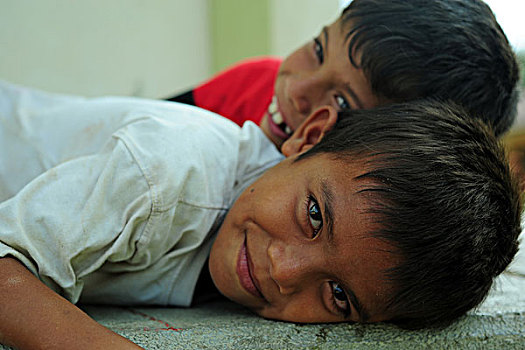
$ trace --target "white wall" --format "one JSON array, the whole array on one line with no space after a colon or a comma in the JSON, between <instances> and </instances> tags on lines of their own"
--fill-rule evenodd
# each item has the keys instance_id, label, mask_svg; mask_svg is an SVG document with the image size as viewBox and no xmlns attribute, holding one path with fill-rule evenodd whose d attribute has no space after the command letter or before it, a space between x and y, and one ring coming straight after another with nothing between
<instances>
[{"instance_id":1,"label":"white wall","mask_svg":"<svg viewBox=\"0 0 525 350\"><path fill-rule=\"evenodd\" d=\"M163 97L193 85L207 77L210 70L210 56L208 28L207 0L0 0L0 79L57 92L80 94L90 96L106 94L131 95L146 97Z\"/></svg>"},{"instance_id":2,"label":"white wall","mask_svg":"<svg viewBox=\"0 0 525 350\"><path fill-rule=\"evenodd\" d=\"M525 26L523 23L525 12L525 2L522 0L484 0L491 8L495 15L498 22L504 31L513 48L517 51L525 51Z\"/></svg>"},{"instance_id":3,"label":"white wall","mask_svg":"<svg viewBox=\"0 0 525 350\"><path fill-rule=\"evenodd\" d=\"M340 0L271 0L270 4L271 32L271 42L272 50L271 54L281 56L286 56L300 46L317 36L323 27L331 23L337 19L341 13Z\"/></svg>"},{"instance_id":4,"label":"white wall","mask_svg":"<svg viewBox=\"0 0 525 350\"><path fill-rule=\"evenodd\" d=\"M212 62L208 18L208 0L0 0L0 79L50 91L94 96L108 94L161 98L183 90L209 77ZM340 15L339 0L270 0L271 55L285 56L318 34L322 27L336 19Z\"/></svg>"}]
</instances>

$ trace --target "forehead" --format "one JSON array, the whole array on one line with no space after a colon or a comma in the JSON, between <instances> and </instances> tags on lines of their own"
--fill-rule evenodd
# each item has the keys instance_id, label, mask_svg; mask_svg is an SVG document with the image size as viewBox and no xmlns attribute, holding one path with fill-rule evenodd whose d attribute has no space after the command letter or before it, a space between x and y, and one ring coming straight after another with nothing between
<instances>
[{"instance_id":1,"label":"forehead","mask_svg":"<svg viewBox=\"0 0 525 350\"><path fill-rule=\"evenodd\" d=\"M389 243L374 236L373 232L381 228L379 215L371 212L378 198L377 192L367 191L373 184L371 180L359 180L354 177L350 186L340 183L334 183L336 193L342 194L349 190L345 196L336 197L334 205L334 241L336 249L336 255L341 258L337 262L341 272L340 278L348 283L353 292L358 295L361 301L371 312L377 309L381 310L384 302L388 297L391 286L387 281L385 274L387 270L397 265L398 261L394 247ZM365 167L362 162L358 162L360 175L365 172Z\"/></svg>"},{"instance_id":2,"label":"forehead","mask_svg":"<svg viewBox=\"0 0 525 350\"><path fill-rule=\"evenodd\" d=\"M346 290L354 294L370 316L368 321L381 320L381 315L391 290L391 285L386 279L385 272L399 263L392 245L373 236L373 231L379 228L377 215L370 212L378 197L373 191L367 191L373 184L371 180L356 179L367 171L365 160L346 161L333 159L328 155L321 154L304 159L312 163L318 171L312 176L310 185L314 191L318 190L321 209L324 213L331 212L332 240L327 246L326 255L327 271L331 273L344 285ZM330 207L327 212L326 206Z\"/></svg>"},{"instance_id":3,"label":"forehead","mask_svg":"<svg viewBox=\"0 0 525 350\"><path fill-rule=\"evenodd\" d=\"M341 17L323 29L326 48L326 57L325 64L334 74L330 76L333 83L350 92L357 100L356 107L361 108L372 108L385 103L382 99L373 92L370 81L367 75L360 67L361 57L360 51L354 51L350 53L350 48L349 46L352 36L347 36L352 28L352 24L348 21L343 22Z\"/></svg>"},{"instance_id":4,"label":"forehead","mask_svg":"<svg viewBox=\"0 0 525 350\"><path fill-rule=\"evenodd\" d=\"M354 231L347 229L349 223L340 222L343 227L335 233L335 253L338 257L333 266L337 268L335 274L345 286L345 290L354 294L362 310L360 314L362 322L374 322L387 320L387 305L394 286L388 278L388 270L394 267L398 264L394 249L390 244L372 236L370 232L372 224L368 223L368 229Z\"/></svg>"},{"instance_id":5,"label":"forehead","mask_svg":"<svg viewBox=\"0 0 525 350\"><path fill-rule=\"evenodd\" d=\"M341 55L341 58L350 61L350 56L349 48L350 38L349 34L352 29L352 25L350 21L344 19L340 17L328 25L324 29L329 37L329 39L339 46L344 55Z\"/></svg>"}]
</instances>

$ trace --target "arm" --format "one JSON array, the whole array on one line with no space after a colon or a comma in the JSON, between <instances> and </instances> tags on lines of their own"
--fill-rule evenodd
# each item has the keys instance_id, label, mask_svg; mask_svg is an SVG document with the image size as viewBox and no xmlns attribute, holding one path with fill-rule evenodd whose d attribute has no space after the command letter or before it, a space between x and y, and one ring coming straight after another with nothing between
<instances>
[{"instance_id":1,"label":"arm","mask_svg":"<svg viewBox=\"0 0 525 350\"><path fill-rule=\"evenodd\" d=\"M141 349L137 345L104 327L96 322L78 308L54 292L37 279L34 275L14 258L0 258L0 311L0 342L21 349L39 349L43 348L64 349Z\"/></svg>"},{"instance_id":2,"label":"arm","mask_svg":"<svg viewBox=\"0 0 525 350\"><path fill-rule=\"evenodd\" d=\"M13 197L0 204L0 257L0 304L0 342L22 349L85 349L110 349L139 348L130 342L98 324L74 305L84 288L83 277L102 266L107 260L113 258L112 253L129 255L125 248L129 246L134 247L134 230L126 238L122 234L122 217L131 213L123 209L130 203L137 204L134 212L138 217L137 222L150 211L147 200L140 202L136 197L144 197L143 192L147 187L138 167L131 161L131 157L122 145L114 139L96 155L74 158L36 177ZM139 191L129 191L131 186ZM142 227L137 227L138 236ZM124 248L115 245L120 242ZM61 296L53 291L60 291Z\"/></svg>"}]
</instances>

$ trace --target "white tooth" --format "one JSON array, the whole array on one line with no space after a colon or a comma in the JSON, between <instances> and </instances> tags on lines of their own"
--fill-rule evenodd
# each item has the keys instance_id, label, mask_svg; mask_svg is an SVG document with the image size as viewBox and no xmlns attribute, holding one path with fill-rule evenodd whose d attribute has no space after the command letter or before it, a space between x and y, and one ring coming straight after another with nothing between
<instances>
[{"instance_id":1,"label":"white tooth","mask_svg":"<svg viewBox=\"0 0 525 350\"><path fill-rule=\"evenodd\" d=\"M288 126L285 127L285 132L287 135L291 135L292 133L292 131L290 127Z\"/></svg>"},{"instance_id":2,"label":"white tooth","mask_svg":"<svg viewBox=\"0 0 525 350\"><path fill-rule=\"evenodd\" d=\"M280 112L277 112L272 115L272 119L276 125L282 124L283 120L282 116Z\"/></svg>"},{"instance_id":3,"label":"white tooth","mask_svg":"<svg viewBox=\"0 0 525 350\"><path fill-rule=\"evenodd\" d=\"M268 108L268 112L271 114L273 114L278 111L277 104L275 97L270 104Z\"/></svg>"}]
</instances>

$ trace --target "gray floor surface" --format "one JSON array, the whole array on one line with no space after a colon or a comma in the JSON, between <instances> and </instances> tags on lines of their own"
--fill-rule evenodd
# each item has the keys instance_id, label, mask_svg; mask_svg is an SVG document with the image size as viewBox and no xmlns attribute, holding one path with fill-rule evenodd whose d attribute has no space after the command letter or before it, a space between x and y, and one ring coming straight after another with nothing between
<instances>
[{"instance_id":1,"label":"gray floor surface","mask_svg":"<svg viewBox=\"0 0 525 350\"><path fill-rule=\"evenodd\" d=\"M260 318L242 307L226 301L216 301L192 308L163 308L83 306L82 308L96 320L112 330L128 338L146 349L408 349L525 349L525 276L506 274L499 279L496 286L484 304L479 308L447 328L439 330L406 331L389 324L327 324L305 325L272 321Z\"/></svg>"},{"instance_id":2,"label":"gray floor surface","mask_svg":"<svg viewBox=\"0 0 525 350\"><path fill-rule=\"evenodd\" d=\"M189 309L173 308L123 308L85 307L86 311L98 321L114 331L132 340L146 349L405 349L525 349L525 277L516 275L506 275L501 277L491 295L481 307L447 328L440 330L407 331L388 324L327 324L305 325L280 322L262 319L243 308L230 302L216 302Z\"/></svg>"}]
</instances>

